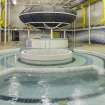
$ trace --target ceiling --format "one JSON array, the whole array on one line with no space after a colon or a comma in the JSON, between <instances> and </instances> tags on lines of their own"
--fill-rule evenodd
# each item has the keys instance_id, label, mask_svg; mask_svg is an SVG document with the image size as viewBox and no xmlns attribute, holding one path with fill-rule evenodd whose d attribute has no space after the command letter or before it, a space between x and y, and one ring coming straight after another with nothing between
<instances>
[{"instance_id":1,"label":"ceiling","mask_svg":"<svg viewBox=\"0 0 105 105\"><path fill-rule=\"evenodd\" d=\"M23 5L21 4L26 5L52 5L53 6L58 5L70 7L76 6L75 5L85 1L87 0L17 0L17 3Z\"/></svg>"},{"instance_id":2,"label":"ceiling","mask_svg":"<svg viewBox=\"0 0 105 105\"><path fill-rule=\"evenodd\" d=\"M28 6L33 5L52 5L53 6L60 5L64 7L68 7L68 8L76 10L81 8L81 5L80 4L84 3L86 7L87 6L89 5L89 1L94 1L96 2L101 0L17 0L17 4L20 5L24 5ZM94 3L95 2L93 2L93 3Z\"/></svg>"},{"instance_id":3,"label":"ceiling","mask_svg":"<svg viewBox=\"0 0 105 105\"><path fill-rule=\"evenodd\" d=\"M25 6L32 5L52 5L53 6L60 5L64 7L69 7L71 9L75 9L73 10L80 8L81 8L80 4L83 3L88 6L89 2L90 1L90 3L92 1L93 3L99 1L101 0L18 0L17 0L17 4L22 5L27 5ZM91 3L91 4L92 4L92 3Z\"/></svg>"}]
</instances>

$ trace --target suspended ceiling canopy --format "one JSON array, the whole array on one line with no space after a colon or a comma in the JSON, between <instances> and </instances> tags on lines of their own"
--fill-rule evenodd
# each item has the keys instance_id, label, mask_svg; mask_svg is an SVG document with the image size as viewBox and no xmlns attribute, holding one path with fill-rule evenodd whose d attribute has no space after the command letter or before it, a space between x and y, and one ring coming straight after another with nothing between
<instances>
[{"instance_id":1,"label":"suspended ceiling canopy","mask_svg":"<svg viewBox=\"0 0 105 105\"><path fill-rule=\"evenodd\" d=\"M21 21L26 24L30 24L31 25L38 28L48 28L46 29L51 28L49 29L54 28L52 29L60 28L69 24L73 22L76 18L76 14L75 12L70 10L69 8L65 8L61 6L53 6L48 4L46 5L42 5L32 6L25 8L25 11L24 9L22 13L21 11L19 18L20 16Z\"/></svg>"},{"instance_id":2,"label":"suspended ceiling canopy","mask_svg":"<svg viewBox=\"0 0 105 105\"><path fill-rule=\"evenodd\" d=\"M37 27L55 27L55 28L64 26L69 25L67 24L73 22L75 18L75 14L69 11L68 15L67 12L63 11L60 11L60 13L48 14L50 13L46 13L43 15L42 13L41 15L39 14L32 14L32 11L30 11L31 9L28 11L24 10L26 11L23 11L23 13L20 14L20 18L23 22L27 24L28 23L29 23L34 26ZM25 2L26 8L28 7L29 8L33 8L32 6L36 5L41 6L41 7L45 5L45 8L48 4L49 5L55 8L55 7L59 6L61 7L68 8L68 9L73 6L75 6L75 4L78 4L83 2L87 0L18 0L17 2L22 4L23 3ZM57 9L55 12L59 12ZM40 18L42 16L43 18L40 19L39 16ZM36 20L34 19L39 19L41 20ZM46 10L50 10L49 8ZM51 11L49 12L53 12L55 11ZM34 18L34 17L38 17L38 18ZM64 13L61 14L61 12L62 12ZM26 13L24 12L27 11L26 12ZM36 12L35 10L34 12ZM39 12L38 10L37 12ZM39 15L37 16L35 15ZM61 17L62 14L62 18ZM47 17L49 18L46 18Z\"/></svg>"},{"instance_id":3,"label":"suspended ceiling canopy","mask_svg":"<svg viewBox=\"0 0 105 105\"><path fill-rule=\"evenodd\" d=\"M89 3L89 0L16 0L17 2L17 4L24 5L27 7L38 5L42 6L40 5L44 6L42 5L47 5L54 6L54 7L58 6L58 5L63 7L68 8L71 10L74 9L75 10L81 7L80 4L83 4L88 5ZM62 24L60 25L61 24L56 24L53 26L62 26ZM93 1L96 2L101 0L90 0L91 1ZM43 25L44 27L48 25L49 24L45 25L47 24L43 24ZM50 22L49 25L51 25ZM42 24L38 24L41 25L42 25Z\"/></svg>"}]
</instances>

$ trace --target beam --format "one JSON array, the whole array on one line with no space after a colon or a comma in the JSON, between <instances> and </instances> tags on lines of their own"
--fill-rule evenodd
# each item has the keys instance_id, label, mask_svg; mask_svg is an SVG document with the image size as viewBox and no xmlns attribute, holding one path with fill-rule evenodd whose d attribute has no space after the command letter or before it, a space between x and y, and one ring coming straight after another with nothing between
<instances>
[{"instance_id":1,"label":"beam","mask_svg":"<svg viewBox=\"0 0 105 105\"><path fill-rule=\"evenodd\" d=\"M54 29L59 28L60 25L62 25L62 23L60 23L56 26L52 28Z\"/></svg>"},{"instance_id":2,"label":"beam","mask_svg":"<svg viewBox=\"0 0 105 105\"><path fill-rule=\"evenodd\" d=\"M68 8L72 9L76 7L81 5L82 4L86 2L87 1L84 1L77 3L74 5Z\"/></svg>"},{"instance_id":3,"label":"beam","mask_svg":"<svg viewBox=\"0 0 105 105\"><path fill-rule=\"evenodd\" d=\"M75 0L66 0L68 1L64 2L63 6L64 4L64 6L71 2L77 1Z\"/></svg>"},{"instance_id":4,"label":"beam","mask_svg":"<svg viewBox=\"0 0 105 105\"><path fill-rule=\"evenodd\" d=\"M85 4L86 7L88 7L88 0L78 3L75 3L77 4L70 6L66 6L69 7L70 9L77 8L76 10L81 9L81 5L84 4ZM100 1L103 1L101 0L90 0L90 4L93 5L95 3L96 3Z\"/></svg>"}]
</instances>

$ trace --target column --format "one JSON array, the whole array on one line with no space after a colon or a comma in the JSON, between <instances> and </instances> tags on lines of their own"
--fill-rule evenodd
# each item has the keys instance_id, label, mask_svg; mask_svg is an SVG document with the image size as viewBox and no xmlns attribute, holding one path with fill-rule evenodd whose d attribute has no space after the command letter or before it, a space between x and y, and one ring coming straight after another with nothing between
<instances>
[{"instance_id":1,"label":"column","mask_svg":"<svg viewBox=\"0 0 105 105\"><path fill-rule=\"evenodd\" d=\"M51 39L53 39L53 28L51 28Z\"/></svg>"},{"instance_id":2,"label":"column","mask_svg":"<svg viewBox=\"0 0 105 105\"><path fill-rule=\"evenodd\" d=\"M4 46L7 42L7 0L5 0L5 22L4 35Z\"/></svg>"},{"instance_id":3,"label":"column","mask_svg":"<svg viewBox=\"0 0 105 105\"><path fill-rule=\"evenodd\" d=\"M30 38L30 30L28 28L28 38Z\"/></svg>"},{"instance_id":4,"label":"column","mask_svg":"<svg viewBox=\"0 0 105 105\"><path fill-rule=\"evenodd\" d=\"M90 12L91 14L90 2L90 0L89 0L89 4L88 13L88 21L89 29L88 27L89 35L88 39L89 41L89 46L91 43L91 17L89 16L91 16Z\"/></svg>"},{"instance_id":5,"label":"column","mask_svg":"<svg viewBox=\"0 0 105 105\"><path fill-rule=\"evenodd\" d=\"M74 20L73 27L74 25L73 29L74 35L74 40L73 38L74 42L73 40L74 44L74 49L76 46L76 38L75 27L75 22Z\"/></svg>"},{"instance_id":6,"label":"column","mask_svg":"<svg viewBox=\"0 0 105 105\"><path fill-rule=\"evenodd\" d=\"M64 40L66 37L66 31L64 29Z\"/></svg>"}]
</instances>

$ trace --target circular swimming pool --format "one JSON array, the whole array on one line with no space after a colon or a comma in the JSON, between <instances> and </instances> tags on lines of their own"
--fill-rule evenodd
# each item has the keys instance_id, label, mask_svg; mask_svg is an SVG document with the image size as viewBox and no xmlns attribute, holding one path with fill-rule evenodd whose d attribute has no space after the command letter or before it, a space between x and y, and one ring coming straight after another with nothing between
<instances>
[{"instance_id":1,"label":"circular swimming pool","mask_svg":"<svg viewBox=\"0 0 105 105\"><path fill-rule=\"evenodd\" d=\"M101 67L104 70L105 66L105 60L102 56L92 53L81 52L73 51L73 56L72 61L68 62L69 63L56 64L55 60L55 64L47 65L33 64L35 65L28 64L21 62L18 59L18 55L20 51L20 49L15 49L17 50L11 49L13 50L7 50L0 52L0 101L0 105L100 105L104 105L105 101L105 78L104 71L101 73ZM99 67L97 70L93 70L93 68L86 68L90 65L95 65ZM72 68L76 68L76 70L74 69L70 69ZM85 68L80 68L83 67ZM44 68L44 73L43 71Z\"/></svg>"},{"instance_id":2,"label":"circular swimming pool","mask_svg":"<svg viewBox=\"0 0 105 105\"><path fill-rule=\"evenodd\" d=\"M0 105L63 105L61 104L68 105L99 105L100 102L104 102L105 96L105 77L103 76L98 75L95 71L89 70L85 71L83 71L64 73L60 73L46 74L29 74L21 73L10 75L0 78ZM104 103L100 104L100 105L104 105Z\"/></svg>"},{"instance_id":3,"label":"circular swimming pool","mask_svg":"<svg viewBox=\"0 0 105 105\"><path fill-rule=\"evenodd\" d=\"M83 66L94 65L95 65L101 68L105 68L105 60L103 56L100 56L96 54L92 53L88 53L73 51L72 56L72 61L70 57L68 60L68 62L63 62L60 64L59 65L57 61L54 61L54 64L42 65L40 61L39 60L39 64L30 64L21 62L18 58L19 52L20 54L20 49L10 49L12 50L7 50L0 52L0 68L1 70L5 69L14 68L21 68L19 69L26 68L26 69L33 68L69 68L74 67L78 68ZM55 57L54 59L56 59Z\"/></svg>"}]
</instances>

